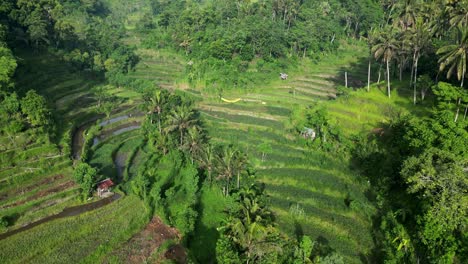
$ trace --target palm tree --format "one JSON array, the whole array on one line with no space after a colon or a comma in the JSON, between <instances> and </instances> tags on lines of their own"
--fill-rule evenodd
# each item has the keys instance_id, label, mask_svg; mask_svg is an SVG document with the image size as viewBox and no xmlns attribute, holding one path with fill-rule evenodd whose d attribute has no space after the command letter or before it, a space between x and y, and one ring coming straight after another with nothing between
<instances>
[{"instance_id":1,"label":"palm tree","mask_svg":"<svg viewBox=\"0 0 468 264\"><path fill-rule=\"evenodd\" d=\"M411 52L410 41L408 31L404 31L399 37L399 49L397 49L396 54L396 59L398 63L399 73L399 80L402 81L402 77L404 69L405 69L409 59Z\"/></svg>"},{"instance_id":2,"label":"palm tree","mask_svg":"<svg viewBox=\"0 0 468 264\"><path fill-rule=\"evenodd\" d=\"M377 33L374 29L371 29L368 33L367 39L369 51L368 70L368 77L367 90L369 93L370 89L370 84L371 68L372 48L375 44Z\"/></svg>"},{"instance_id":3,"label":"palm tree","mask_svg":"<svg viewBox=\"0 0 468 264\"><path fill-rule=\"evenodd\" d=\"M421 54L430 44L431 40L431 36L428 28L421 17L416 19L415 26L411 30L411 36L410 34L411 42L411 47L413 51L413 63L411 75L411 79L410 83L412 83L414 87L414 91L413 98L414 104L416 104L416 93L418 73L418 64Z\"/></svg>"},{"instance_id":4,"label":"palm tree","mask_svg":"<svg viewBox=\"0 0 468 264\"><path fill-rule=\"evenodd\" d=\"M187 140L186 145L187 149L191 155L192 163L193 165L193 160L195 155L199 152L202 146L203 140L203 134L201 133L201 129L197 126L193 126L189 128L188 127Z\"/></svg>"},{"instance_id":5,"label":"palm tree","mask_svg":"<svg viewBox=\"0 0 468 264\"><path fill-rule=\"evenodd\" d=\"M181 105L172 110L170 114L169 125L166 129L169 131L173 131L178 130L180 134L180 146L183 146L183 140L184 134L187 130L187 129L193 125L196 121L193 117L193 110L188 107L185 105Z\"/></svg>"},{"instance_id":6,"label":"palm tree","mask_svg":"<svg viewBox=\"0 0 468 264\"><path fill-rule=\"evenodd\" d=\"M372 48L372 52L377 60L381 58L386 65L387 73L387 83L388 97L390 98L391 85L390 84L390 62L393 58L398 48L397 40L396 40L394 31L388 28L384 28L383 32L381 32L377 39L377 44Z\"/></svg>"},{"instance_id":7,"label":"palm tree","mask_svg":"<svg viewBox=\"0 0 468 264\"><path fill-rule=\"evenodd\" d=\"M218 179L224 179L225 183L225 187L223 189L224 194L226 197L229 193L229 187L231 179L235 174L236 170L236 164L235 160L238 152L233 146L227 146L229 147L224 147L217 157L217 163Z\"/></svg>"},{"instance_id":8,"label":"palm tree","mask_svg":"<svg viewBox=\"0 0 468 264\"><path fill-rule=\"evenodd\" d=\"M212 181L212 174L215 168L216 156L216 151L213 145L209 144L202 148L196 157L197 160L203 169L204 167L208 173L208 179L211 185Z\"/></svg>"},{"instance_id":9,"label":"palm tree","mask_svg":"<svg viewBox=\"0 0 468 264\"><path fill-rule=\"evenodd\" d=\"M457 27L455 26L463 27L467 27L468 25L468 1L458 1L452 5L447 5L446 11L449 13L450 20L449 20L452 27Z\"/></svg>"},{"instance_id":10,"label":"palm tree","mask_svg":"<svg viewBox=\"0 0 468 264\"><path fill-rule=\"evenodd\" d=\"M149 103L148 107L149 109L149 113L152 114L156 113L158 116L158 126L160 134L162 132L161 123L161 116L163 109L164 105L166 104L167 100L166 94L163 94L162 90L156 90L149 99Z\"/></svg>"},{"instance_id":11,"label":"palm tree","mask_svg":"<svg viewBox=\"0 0 468 264\"><path fill-rule=\"evenodd\" d=\"M394 22L399 25L401 29L405 31L412 27L416 22L416 18L419 10L419 8L421 5L420 0L402 0L404 1L399 1L395 3L392 8L393 8L395 18Z\"/></svg>"},{"instance_id":12,"label":"palm tree","mask_svg":"<svg viewBox=\"0 0 468 264\"><path fill-rule=\"evenodd\" d=\"M448 66L447 78L450 78L454 71L456 71L458 80L461 81L461 87L463 87L467 68L468 41L468 29L466 28L458 27L458 35L459 39L457 44L448 45L441 48L436 53L441 56L438 62L440 63L440 71L442 71Z\"/></svg>"},{"instance_id":13,"label":"palm tree","mask_svg":"<svg viewBox=\"0 0 468 264\"><path fill-rule=\"evenodd\" d=\"M163 155L166 155L171 146L172 142L171 136L166 132L168 131L162 131L162 133L160 133L154 132L150 134L150 145L154 146L157 149L161 151Z\"/></svg>"},{"instance_id":14,"label":"palm tree","mask_svg":"<svg viewBox=\"0 0 468 264\"><path fill-rule=\"evenodd\" d=\"M237 175L237 189L241 188L240 187L240 176L243 171L244 171L247 164L247 158L245 154L239 151L238 151L234 161L234 163Z\"/></svg>"},{"instance_id":15,"label":"palm tree","mask_svg":"<svg viewBox=\"0 0 468 264\"><path fill-rule=\"evenodd\" d=\"M256 186L254 185L249 188L241 189L237 200L239 204L239 209L227 222L220 230L241 248L245 255L246 259L246 263L253 263L257 262L264 256L282 252L279 234L272 224L273 214L267 207L262 197L264 193Z\"/></svg>"}]
</instances>

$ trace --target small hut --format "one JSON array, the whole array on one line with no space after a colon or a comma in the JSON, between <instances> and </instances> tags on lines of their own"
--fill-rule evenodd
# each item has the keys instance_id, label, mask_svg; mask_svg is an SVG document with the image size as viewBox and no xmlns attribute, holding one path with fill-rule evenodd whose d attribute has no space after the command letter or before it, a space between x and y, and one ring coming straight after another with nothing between
<instances>
[{"instance_id":1,"label":"small hut","mask_svg":"<svg viewBox=\"0 0 468 264\"><path fill-rule=\"evenodd\" d=\"M302 135L304 139L310 139L312 142L316 137L316 133L312 128L304 127L305 128L301 131L301 135Z\"/></svg>"},{"instance_id":2,"label":"small hut","mask_svg":"<svg viewBox=\"0 0 468 264\"><path fill-rule=\"evenodd\" d=\"M99 197L105 197L112 193L109 191L111 190L110 188L115 185L111 179L109 178L106 179L97 183L97 192Z\"/></svg>"},{"instance_id":3,"label":"small hut","mask_svg":"<svg viewBox=\"0 0 468 264\"><path fill-rule=\"evenodd\" d=\"M287 80L288 76L286 73L280 73L280 78L283 80Z\"/></svg>"}]
</instances>

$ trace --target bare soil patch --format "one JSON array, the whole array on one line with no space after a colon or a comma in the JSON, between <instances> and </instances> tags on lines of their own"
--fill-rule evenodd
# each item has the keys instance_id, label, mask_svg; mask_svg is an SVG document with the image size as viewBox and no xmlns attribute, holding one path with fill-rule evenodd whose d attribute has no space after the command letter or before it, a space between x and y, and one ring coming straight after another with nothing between
<instances>
[{"instance_id":1,"label":"bare soil patch","mask_svg":"<svg viewBox=\"0 0 468 264\"><path fill-rule=\"evenodd\" d=\"M113 251L112 256L118 257L123 263L147 263L150 259L152 253L160 247L166 240L180 240L180 235L177 229L165 225L159 217L154 217L146 227L123 245L118 251ZM186 263L186 252L182 246L173 246L166 252L164 254L165 259L171 259L176 261L179 263ZM154 260L154 263L158 263L160 260ZM107 260L105 263L109 263Z\"/></svg>"}]
</instances>

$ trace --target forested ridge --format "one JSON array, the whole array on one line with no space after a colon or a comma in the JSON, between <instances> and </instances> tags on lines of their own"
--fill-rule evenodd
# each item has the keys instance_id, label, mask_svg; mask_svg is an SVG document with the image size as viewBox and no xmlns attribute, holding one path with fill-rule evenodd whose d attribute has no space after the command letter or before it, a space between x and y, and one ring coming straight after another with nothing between
<instances>
[{"instance_id":1,"label":"forested ridge","mask_svg":"<svg viewBox=\"0 0 468 264\"><path fill-rule=\"evenodd\" d=\"M467 78L468 34L468 1L464 0L351 0L308 1L304 0L67 0L0 0L0 244L1 263L38 262L156 263L464 263L468 257L468 105ZM95 190L106 178L112 179L116 201L90 212L52 221L15 234L8 233L69 208L100 200ZM48 257L39 253L49 247ZM279 73L290 75L281 80Z\"/></svg>"}]
</instances>

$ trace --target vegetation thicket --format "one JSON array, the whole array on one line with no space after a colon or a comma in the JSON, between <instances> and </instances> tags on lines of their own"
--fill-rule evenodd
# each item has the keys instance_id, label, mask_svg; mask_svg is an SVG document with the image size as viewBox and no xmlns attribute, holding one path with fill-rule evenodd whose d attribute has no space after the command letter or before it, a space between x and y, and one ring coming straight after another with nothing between
<instances>
[{"instance_id":1,"label":"vegetation thicket","mask_svg":"<svg viewBox=\"0 0 468 264\"><path fill-rule=\"evenodd\" d=\"M466 75L468 50L468 1L418 0L392 1L356 0L303 1L297 0L214 0L200 1L134 0L38 1L0 0L0 197L0 263L67 262L118 263L124 262L235 263L460 263L467 259L468 179L468 136ZM88 212L85 204L96 200L96 182L109 177L114 181L112 203ZM67 209L73 211L68 217L51 220L29 229L28 225Z\"/></svg>"}]
</instances>

